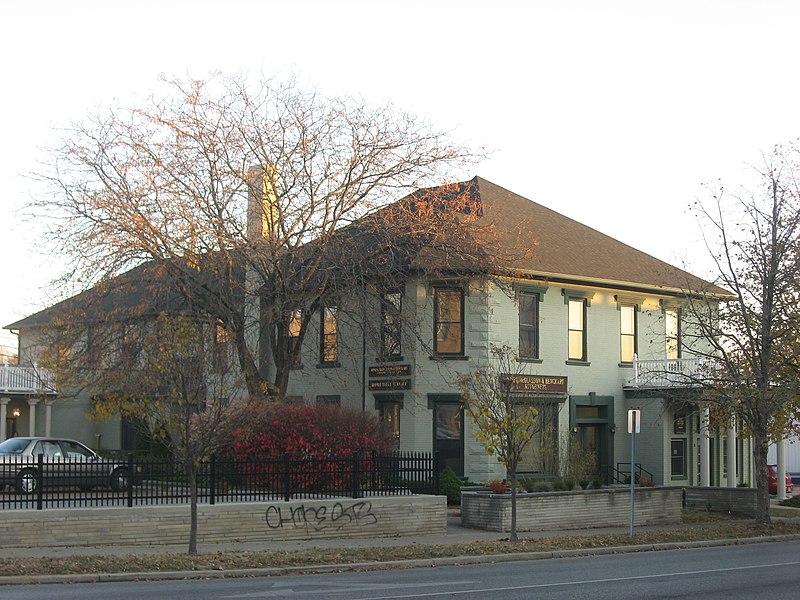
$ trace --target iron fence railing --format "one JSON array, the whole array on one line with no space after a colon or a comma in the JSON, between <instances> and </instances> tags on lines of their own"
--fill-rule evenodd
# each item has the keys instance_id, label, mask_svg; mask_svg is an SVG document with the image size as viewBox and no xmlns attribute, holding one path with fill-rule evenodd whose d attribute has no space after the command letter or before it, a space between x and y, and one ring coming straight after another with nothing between
<instances>
[{"instance_id":1,"label":"iron fence railing","mask_svg":"<svg viewBox=\"0 0 800 600\"><path fill-rule=\"evenodd\" d=\"M436 458L431 453L398 453L384 454L366 453L345 457L311 457L296 459L285 456L272 460L236 460L213 458L200 464L196 475L198 503L207 504L223 502L287 501L293 498L332 498L389 495L438 494L438 466ZM39 456L34 458L11 460L8 456L0 459L0 509L25 509L99 507L127 507L153 505L186 504L190 502L189 476L181 464L171 460L138 459L132 455L123 460L69 460Z\"/></svg>"}]
</instances>

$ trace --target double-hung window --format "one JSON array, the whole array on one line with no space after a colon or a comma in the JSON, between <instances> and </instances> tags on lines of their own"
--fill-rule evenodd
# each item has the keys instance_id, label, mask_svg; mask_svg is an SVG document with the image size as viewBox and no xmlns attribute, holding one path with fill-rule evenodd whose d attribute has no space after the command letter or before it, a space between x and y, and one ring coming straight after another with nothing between
<instances>
[{"instance_id":1,"label":"double-hung window","mask_svg":"<svg viewBox=\"0 0 800 600\"><path fill-rule=\"evenodd\" d=\"M518 293L519 313L519 347L518 351L520 359L539 359L539 292L530 292L522 291Z\"/></svg>"},{"instance_id":2,"label":"double-hung window","mask_svg":"<svg viewBox=\"0 0 800 600\"><path fill-rule=\"evenodd\" d=\"M622 363L633 363L635 355L637 351L637 324L636 305L630 304L622 304L619 306L620 318L620 359Z\"/></svg>"},{"instance_id":3,"label":"double-hung window","mask_svg":"<svg viewBox=\"0 0 800 600\"><path fill-rule=\"evenodd\" d=\"M320 364L329 366L337 364L339 359L338 350L338 309L335 307L324 307L321 312L320 341Z\"/></svg>"},{"instance_id":4,"label":"double-hung window","mask_svg":"<svg viewBox=\"0 0 800 600\"><path fill-rule=\"evenodd\" d=\"M586 312L587 300L584 298L569 298L568 303L568 359L574 361L587 361L586 325Z\"/></svg>"},{"instance_id":5,"label":"double-hung window","mask_svg":"<svg viewBox=\"0 0 800 600\"><path fill-rule=\"evenodd\" d=\"M300 338L302 327L302 312L299 308L290 312L288 319L288 324L286 333L287 337L287 349L291 358L291 368L296 369L301 368L302 364L302 349L300 346Z\"/></svg>"},{"instance_id":6,"label":"double-hung window","mask_svg":"<svg viewBox=\"0 0 800 600\"><path fill-rule=\"evenodd\" d=\"M441 356L464 356L464 321L463 317L464 299L463 290L459 288L437 287L434 290L434 328L435 332L434 343L434 354Z\"/></svg>"},{"instance_id":7,"label":"double-hung window","mask_svg":"<svg viewBox=\"0 0 800 600\"><path fill-rule=\"evenodd\" d=\"M401 336L402 332L401 322L402 300L402 294L398 291L383 294L381 300L382 319L381 340L381 359L386 360L402 360Z\"/></svg>"},{"instance_id":8,"label":"double-hung window","mask_svg":"<svg viewBox=\"0 0 800 600\"><path fill-rule=\"evenodd\" d=\"M677 309L667 309L664 311L665 319L665 350L667 359L677 359L681 358L681 342L680 319L680 311Z\"/></svg>"}]
</instances>

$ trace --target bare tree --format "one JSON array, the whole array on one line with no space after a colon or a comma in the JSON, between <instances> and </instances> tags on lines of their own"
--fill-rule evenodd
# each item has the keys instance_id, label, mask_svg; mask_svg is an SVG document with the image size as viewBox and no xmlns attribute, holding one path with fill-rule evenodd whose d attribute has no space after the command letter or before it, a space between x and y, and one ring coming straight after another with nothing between
<instances>
[{"instance_id":1,"label":"bare tree","mask_svg":"<svg viewBox=\"0 0 800 600\"><path fill-rule=\"evenodd\" d=\"M52 223L47 238L59 253L72 257L74 270L66 275L93 285L148 261L160 261L172 284L197 312L220 321L233 337L240 366L251 396L283 393L312 315L354 282L381 271L376 265L401 266L406 258L417 255L420 242L446 250L457 238L442 232L454 230L437 224L454 221L436 210L436 202L414 198L389 212L379 210L416 188L446 177L449 169L461 166L474 156L423 121L389 106L371 107L361 100L328 97L298 84L295 79L250 81L243 77L215 76L206 81L166 80L164 92L133 108L109 107L64 130L62 142L50 151L51 162L37 177L47 185L47 192L31 205L32 212ZM299 336L287 335L299 316ZM269 347L272 365L260 359ZM400 239L393 238L402 223L406 226Z\"/></svg>"},{"instance_id":2,"label":"bare tree","mask_svg":"<svg viewBox=\"0 0 800 600\"><path fill-rule=\"evenodd\" d=\"M796 176L797 152L795 148L776 147L758 171L760 182L754 189L731 192L723 187L712 193L709 203L695 206L704 224L708 246L716 265L716 284L731 292L730 296L721 298L719 294L687 294L690 302L685 318L687 322L685 339L693 352L705 356L710 367L702 373L703 398L712 408L716 420L722 422L734 415L752 436L756 486L758 491L756 520L760 523L770 523L767 471L767 455L770 439L783 439L792 426L796 426L796 403L798 384L798 303L800 296L798 281L798 238L800 222L800 190Z\"/></svg>"},{"instance_id":3,"label":"bare tree","mask_svg":"<svg viewBox=\"0 0 800 600\"><path fill-rule=\"evenodd\" d=\"M201 463L229 442L230 433L239 423L235 416L244 414L242 410L234 411L229 409L244 393L241 378L230 369L232 357L224 344L213 343L208 324L187 316L162 314L155 318L139 322L137 327L129 326L126 337L106 366L95 365L92 387L99 392L95 399L91 416L96 419L112 418L121 415L143 423L152 437L165 445L186 474L190 495L190 530L188 552L196 555L198 530L197 515L198 476Z\"/></svg>"},{"instance_id":4,"label":"bare tree","mask_svg":"<svg viewBox=\"0 0 800 600\"><path fill-rule=\"evenodd\" d=\"M521 374L522 366L515 358L513 349L508 346L499 347L491 346L491 364L475 368L469 373L459 376L458 383L462 396L466 413L471 417L475 430L476 437L507 469L511 484L511 498L512 504L510 541L518 541L516 524L517 468L526 450L536 435L542 432L542 420L535 405L523 399L514 391L514 377Z\"/></svg>"}]
</instances>

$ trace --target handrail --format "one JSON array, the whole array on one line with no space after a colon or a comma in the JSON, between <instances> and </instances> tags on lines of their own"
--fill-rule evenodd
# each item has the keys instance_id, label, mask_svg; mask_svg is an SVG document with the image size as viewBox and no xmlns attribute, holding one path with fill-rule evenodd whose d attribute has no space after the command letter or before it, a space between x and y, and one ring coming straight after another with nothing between
<instances>
[{"instance_id":1,"label":"handrail","mask_svg":"<svg viewBox=\"0 0 800 600\"><path fill-rule=\"evenodd\" d=\"M35 365L31 367L22 367L5 364L0 369L0 393L15 394L13 393L30 394L56 394L55 379L52 372L40 368Z\"/></svg>"},{"instance_id":2,"label":"handrail","mask_svg":"<svg viewBox=\"0 0 800 600\"><path fill-rule=\"evenodd\" d=\"M615 471L618 473L625 476L625 480L619 483L629 484L630 482L631 473L634 472L634 482L639 483L646 481L654 482L654 477L653 473L643 467L640 463L635 463L632 470L631 463L619 462ZM627 465L628 469L621 468Z\"/></svg>"},{"instance_id":3,"label":"handrail","mask_svg":"<svg viewBox=\"0 0 800 600\"><path fill-rule=\"evenodd\" d=\"M697 385L703 371L708 367L709 361L705 358L690 358L643 360L635 356L633 361L634 377L631 383L637 386L667 387L677 385Z\"/></svg>"}]
</instances>

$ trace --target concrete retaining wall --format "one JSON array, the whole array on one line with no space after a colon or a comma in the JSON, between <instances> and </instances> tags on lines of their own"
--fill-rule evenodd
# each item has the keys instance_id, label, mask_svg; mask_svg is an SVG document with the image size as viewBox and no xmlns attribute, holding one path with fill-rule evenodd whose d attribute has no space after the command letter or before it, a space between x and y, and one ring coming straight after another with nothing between
<instances>
[{"instance_id":1,"label":"concrete retaining wall","mask_svg":"<svg viewBox=\"0 0 800 600\"><path fill-rule=\"evenodd\" d=\"M517 495L517 531L533 531L621 526L630 525L630 489L602 489L567 492L525 493ZM466 526L493 531L510 532L511 510L511 495L480 492L463 492L462 497L462 523ZM663 487L659 488L636 488L634 523L640 525L680 523L682 518L682 488Z\"/></svg>"},{"instance_id":2,"label":"concrete retaining wall","mask_svg":"<svg viewBox=\"0 0 800 600\"><path fill-rule=\"evenodd\" d=\"M236 503L198 506L198 539L200 543L231 541L307 540L333 538L386 537L445 533L447 517L445 496L414 496L349 499L305 500L263 503ZM190 507L184 506L156 506L125 508L88 508L33 510L5 510L0 513L0 545L7 547L36 547L102 545L148 545L188 543Z\"/></svg>"},{"instance_id":3,"label":"concrete retaining wall","mask_svg":"<svg viewBox=\"0 0 800 600\"><path fill-rule=\"evenodd\" d=\"M751 516L756 516L756 488L707 487L686 487L685 492L685 508Z\"/></svg>"}]
</instances>

